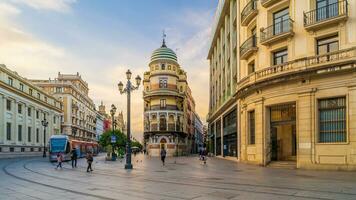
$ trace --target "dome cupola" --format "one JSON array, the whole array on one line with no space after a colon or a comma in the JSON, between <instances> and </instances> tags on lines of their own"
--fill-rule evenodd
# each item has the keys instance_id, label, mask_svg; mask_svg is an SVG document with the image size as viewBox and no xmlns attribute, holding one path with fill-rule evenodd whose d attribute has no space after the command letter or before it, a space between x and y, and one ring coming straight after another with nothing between
<instances>
[{"instance_id":1,"label":"dome cupola","mask_svg":"<svg viewBox=\"0 0 356 200\"><path fill-rule=\"evenodd\" d=\"M151 62L153 62L159 60L168 60L173 61L177 63L177 56L175 52L171 49L167 47L165 43L165 39L163 39L162 46L154 51L151 56Z\"/></svg>"}]
</instances>

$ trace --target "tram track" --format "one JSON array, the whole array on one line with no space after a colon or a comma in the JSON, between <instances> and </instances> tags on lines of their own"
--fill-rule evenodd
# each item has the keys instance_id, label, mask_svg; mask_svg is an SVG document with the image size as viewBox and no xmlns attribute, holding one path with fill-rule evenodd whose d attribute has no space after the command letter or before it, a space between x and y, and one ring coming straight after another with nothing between
<instances>
[{"instance_id":1,"label":"tram track","mask_svg":"<svg viewBox=\"0 0 356 200\"><path fill-rule=\"evenodd\" d=\"M195 182L211 184L212 183L221 184L229 186L233 185L237 187L239 186L252 187L263 188L275 190L275 189L284 190L292 190L304 192L308 192L325 193L333 195L347 195L356 198L356 193L342 192L337 192L325 190L318 190L303 188L294 187L280 186L274 186L259 184L240 183L223 181L216 181L212 180L206 181L206 178L190 176L190 180L194 179L192 183L187 182L173 181L161 180L165 178L164 176L155 176L161 179L142 178L142 180L158 183L163 183L181 185L192 186L216 189L225 190L235 190L249 192L265 193L270 194L286 196L293 196L295 195L287 195L279 193L271 192L260 192L253 190L244 190L233 188L220 187L203 185ZM101 169L100 172L95 173L106 176L113 176L126 178L117 173L113 174L113 173L106 170ZM308 197L314 199L331 199L329 198L324 198ZM295 196L297 197L308 198L305 196ZM85 169L85 167L79 166L80 168ZM69 170L72 168L65 168ZM137 176L136 178L141 178Z\"/></svg>"},{"instance_id":2,"label":"tram track","mask_svg":"<svg viewBox=\"0 0 356 200\"><path fill-rule=\"evenodd\" d=\"M143 181L154 183L163 183L175 185L195 187L204 188L227 191L236 191L256 193L265 194L275 195L289 197L293 197L313 199L329 200L334 198L315 197L308 195L298 194L298 192L306 192L326 193L334 195L346 195L356 198L356 194L352 193L336 192L320 190L306 189L290 187L276 187L272 186L255 184L237 183L217 181L205 181L200 179L194 180L191 182L174 181L164 180L160 179L165 177L161 177L158 179L146 178L140 176L136 176L129 181L140 183ZM12 162L2 168L5 173L10 176L17 179L36 184L60 190L85 196L89 196L101 199L109 199L111 200L115 198L112 198L94 194L86 193L70 189L39 182L31 180L27 178L21 177L10 172L6 169L11 165L17 162ZM73 179L66 178L53 175L49 175L41 172L36 171L32 169L27 165L37 160L33 160L23 164L22 168L28 171L39 175L48 177L68 181L73 181ZM99 173L98 170L95 174L106 176L123 178L127 178L127 176L109 173L105 173L106 170L101 170ZM145 193L153 195L165 196L165 195L138 190L131 189L128 191L135 193ZM76 182L87 185L91 185L96 187L98 186L90 183L86 182L75 180ZM180 199L190 199L170 195L166 195L166 197ZM120 190L111 188L112 189L126 195L135 196L131 193L124 193ZM213 184L215 183L224 185L228 185L229 187L222 186L218 186L206 185L209 184ZM255 189L241 188L244 187L255 187L260 189ZM287 190L291 190L294 192L288 192L291 194L286 194ZM270 189L270 191L260 191L264 189ZM137 196L135 197L142 198L141 196ZM237 186L232 188L231 186ZM85 168L80 166L79 166L81 168Z\"/></svg>"},{"instance_id":3,"label":"tram track","mask_svg":"<svg viewBox=\"0 0 356 200\"><path fill-rule=\"evenodd\" d=\"M233 185L239 187L237 186L253 187L269 189L274 190L281 190L280 192L266 191L263 192L255 190L236 188L231 188L221 187L206 185L201 184L192 182L170 181L159 179L141 178L142 181L146 181L156 183L164 183L178 185L190 186L204 188L208 188L222 190L232 191L251 192L265 194L269 194L282 196L295 197L312 199L329 200L333 198L312 197L304 195L300 195L296 194L296 192L305 192L305 191L309 192L326 193L336 195L347 195L352 196L356 198L356 193L335 192L323 190L316 190L300 188L290 187L272 186L256 184L236 183L231 182L211 181L205 181L200 178L195 177L195 182L207 183L208 184L214 183L227 185L229 186ZM98 174L113 177L111 176L123 177L119 175L110 173L102 173L106 170L101 170L101 172L95 172ZM293 190L297 191L291 195L282 193L283 190ZM79 166L81 169L87 169L84 167ZM72 168L65 168L69 170ZM165 178L164 176L159 178ZM139 178L141 177L136 177Z\"/></svg>"}]
</instances>

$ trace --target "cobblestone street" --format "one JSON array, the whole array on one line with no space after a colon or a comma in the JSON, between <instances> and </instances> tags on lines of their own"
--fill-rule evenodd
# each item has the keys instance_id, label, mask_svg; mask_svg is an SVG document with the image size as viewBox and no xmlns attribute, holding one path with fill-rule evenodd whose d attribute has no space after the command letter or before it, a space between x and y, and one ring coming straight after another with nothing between
<instances>
[{"instance_id":1,"label":"cobblestone street","mask_svg":"<svg viewBox=\"0 0 356 200\"><path fill-rule=\"evenodd\" d=\"M310 171L266 168L241 164L235 162L214 158L208 159L208 164L204 165L195 157L168 158L167 165L163 168L158 158L148 158L141 155L134 157L134 171L124 171L124 161L106 162L103 155L95 158L93 173L85 173L85 160L80 159L78 169L72 169L69 163L65 163L63 170L54 170L54 163L49 163L45 158L31 158L0 160L1 169L0 192L0 199L113 199L205 199L329 199L356 199L356 172L348 172Z\"/></svg>"}]
</instances>

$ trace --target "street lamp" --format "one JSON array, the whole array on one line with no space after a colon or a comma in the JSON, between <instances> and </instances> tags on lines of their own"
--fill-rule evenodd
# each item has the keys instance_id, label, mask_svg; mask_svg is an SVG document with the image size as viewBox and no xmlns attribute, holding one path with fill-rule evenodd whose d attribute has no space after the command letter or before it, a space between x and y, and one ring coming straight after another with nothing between
<instances>
[{"instance_id":1,"label":"street lamp","mask_svg":"<svg viewBox=\"0 0 356 200\"><path fill-rule=\"evenodd\" d=\"M43 157L46 157L46 128L48 125L48 120L47 122L45 117L44 120L41 121L42 125L44 128L44 133L43 148L44 146L43 153Z\"/></svg>"},{"instance_id":2,"label":"street lamp","mask_svg":"<svg viewBox=\"0 0 356 200\"><path fill-rule=\"evenodd\" d=\"M130 125L130 99L131 91L137 90L138 89L141 82L141 78L139 75L135 78L136 82L136 86L132 85L131 81L130 81L132 73L129 69L126 73L127 83L125 87L121 81L118 84L118 88L120 92L120 94L122 94L126 93L127 95L127 143L126 160L125 169L132 169L131 156L131 144Z\"/></svg>"},{"instance_id":3,"label":"street lamp","mask_svg":"<svg viewBox=\"0 0 356 200\"><path fill-rule=\"evenodd\" d=\"M114 116L116 112L117 109L113 103L111 106L111 108L110 113L112 117L112 131L116 130L115 129L114 124L115 123L114 120Z\"/></svg>"}]
</instances>

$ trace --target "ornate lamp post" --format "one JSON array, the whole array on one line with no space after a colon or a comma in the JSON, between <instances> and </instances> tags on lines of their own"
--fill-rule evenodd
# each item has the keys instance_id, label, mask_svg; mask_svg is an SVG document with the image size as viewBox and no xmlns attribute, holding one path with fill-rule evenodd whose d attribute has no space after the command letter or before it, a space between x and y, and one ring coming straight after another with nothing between
<instances>
[{"instance_id":1,"label":"ornate lamp post","mask_svg":"<svg viewBox=\"0 0 356 200\"><path fill-rule=\"evenodd\" d=\"M125 169L131 169L133 168L131 162L131 144L130 125L130 97L131 91L136 90L138 89L141 82L141 80L140 76L138 76L135 78L136 82L136 86L132 85L131 81L130 81L132 73L131 73L129 69L126 73L127 83L125 87L121 81L119 82L118 87L121 95L122 94L127 93L127 146L126 160Z\"/></svg>"},{"instance_id":2,"label":"ornate lamp post","mask_svg":"<svg viewBox=\"0 0 356 200\"><path fill-rule=\"evenodd\" d=\"M44 128L44 133L43 148L44 146L43 153L43 157L46 157L46 128L48 125L48 120L47 122L45 117L44 120L41 121L42 125Z\"/></svg>"},{"instance_id":3,"label":"ornate lamp post","mask_svg":"<svg viewBox=\"0 0 356 200\"><path fill-rule=\"evenodd\" d=\"M117 109L113 103L111 106L111 108L110 112L112 119L112 131L116 130L115 129L115 125L114 116L116 112Z\"/></svg>"}]
</instances>

